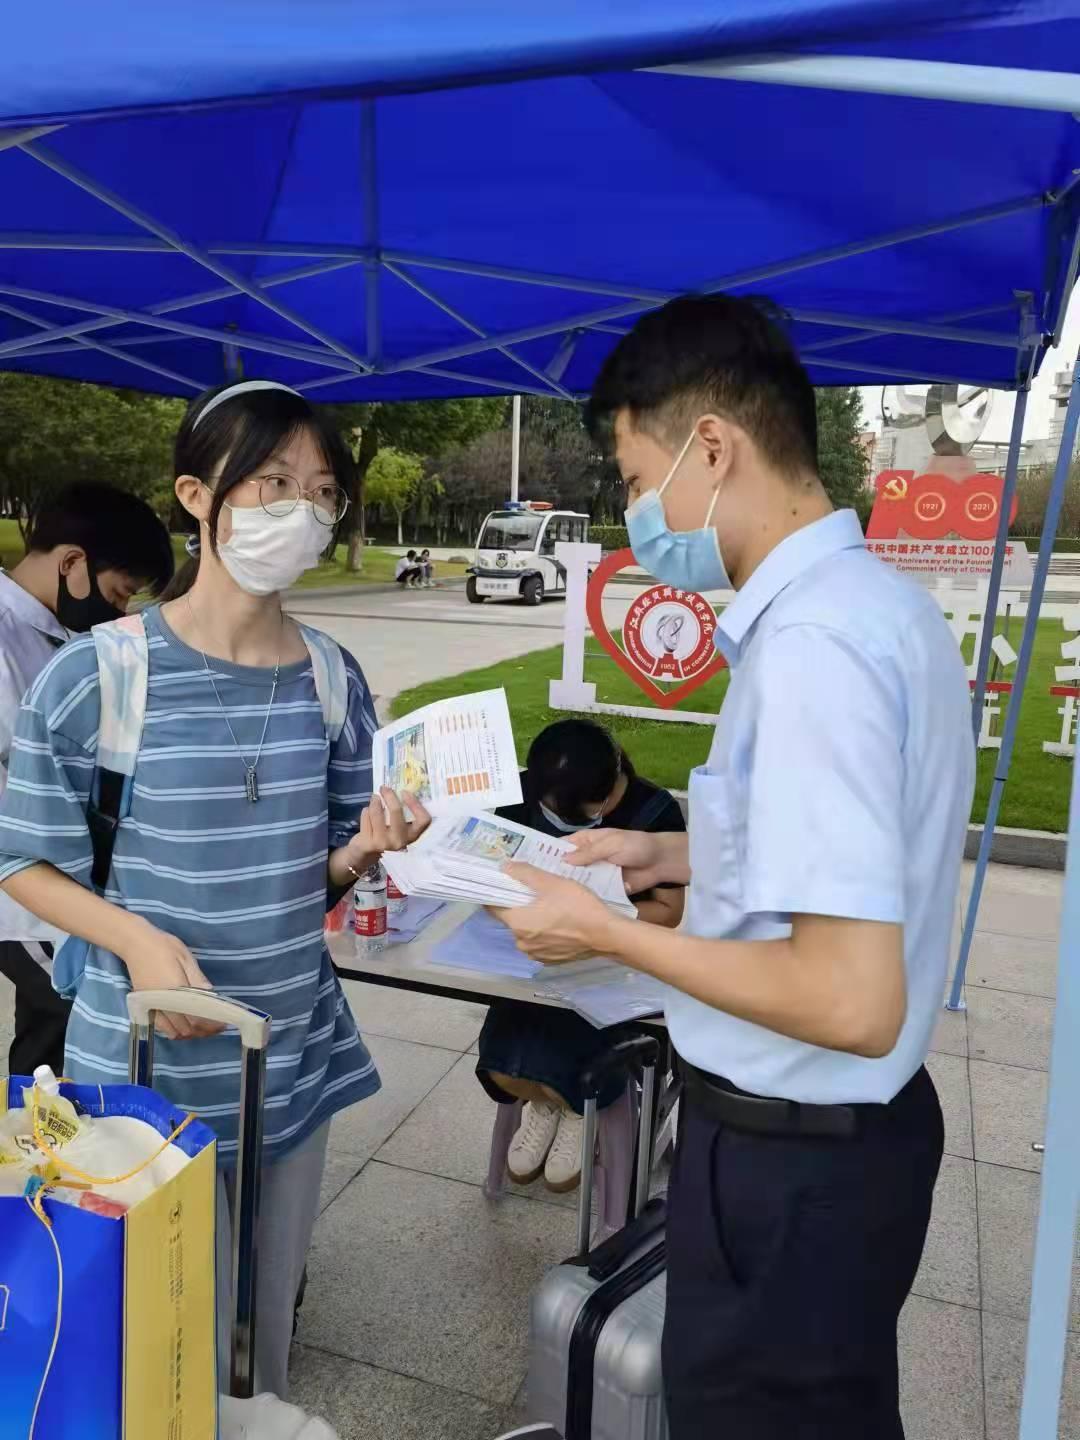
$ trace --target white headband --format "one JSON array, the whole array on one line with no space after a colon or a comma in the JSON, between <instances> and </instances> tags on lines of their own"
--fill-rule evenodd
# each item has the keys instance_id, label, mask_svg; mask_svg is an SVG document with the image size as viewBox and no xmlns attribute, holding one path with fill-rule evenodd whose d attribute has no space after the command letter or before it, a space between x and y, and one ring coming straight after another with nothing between
<instances>
[{"instance_id":1,"label":"white headband","mask_svg":"<svg viewBox=\"0 0 1080 1440\"><path fill-rule=\"evenodd\" d=\"M251 380L236 383L223 390L207 403L193 423L192 429L196 428L209 413L222 403L245 393L272 390L281 391L302 398L299 392L281 383L263 380Z\"/></svg>"}]
</instances>

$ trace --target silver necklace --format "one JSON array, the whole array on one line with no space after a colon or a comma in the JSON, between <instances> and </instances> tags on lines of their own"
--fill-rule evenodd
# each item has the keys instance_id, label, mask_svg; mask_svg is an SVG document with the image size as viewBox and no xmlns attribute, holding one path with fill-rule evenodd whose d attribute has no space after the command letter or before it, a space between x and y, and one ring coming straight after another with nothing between
<instances>
[{"instance_id":1,"label":"silver necklace","mask_svg":"<svg viewBox=\"0 0 1080 1440\"><path fill-rule=\"evenodd\" d=\"M202 644L201 631L188 594L187 599L188 608L199 643L199 650L206 673L223 719L228 729L231 739L244 767L245 777L245 794L249 803L255 804L259 798L257 770L268 729L269 720L279 681L281 640L279 635L278 653L275 663L270 699L265 713L262 731L254 758L250 763L238 741L220 696Z\"/></svg>"}]
</instances>

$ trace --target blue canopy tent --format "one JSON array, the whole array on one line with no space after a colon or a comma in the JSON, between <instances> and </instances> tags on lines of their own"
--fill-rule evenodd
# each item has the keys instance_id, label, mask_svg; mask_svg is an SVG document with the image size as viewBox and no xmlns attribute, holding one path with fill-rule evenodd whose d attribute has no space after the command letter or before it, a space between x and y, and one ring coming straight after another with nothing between
<instances>
[{"instance_id":1,"label":"blue canopy tent","mask_svg":"<svg viewBox=\"0 0 1080 1440\"><path fill-rule=\"evenodd\" d=\"M644 310L683 290L763 291L782 305L815 384L946 380L1019 390L1007 483L1014 486L1027 387L1060 330L1080 254L1080 0L957 0L946 17L938 0L673 0L654 6L563 0L534 3L308 0L190 0L181 12L101 0L91 7L64 2L8 16L0 60L0 367L190 395L243 366L329 401L523 392L581 396L616 337ZM1080 1087L1080 848L1071 851L1022 1440L1056 1434L1080 1163L1065 1107ZM1080 404L1076 386L1051 495L964 944L965 958L1013 742ZM994 614L1004 552L1006 503L988 609ZM976 716L990 658L988 625L976 689ZM1080 833L1080 803L1074 794L1070 838Z\"/></svg>"}]
</instances>

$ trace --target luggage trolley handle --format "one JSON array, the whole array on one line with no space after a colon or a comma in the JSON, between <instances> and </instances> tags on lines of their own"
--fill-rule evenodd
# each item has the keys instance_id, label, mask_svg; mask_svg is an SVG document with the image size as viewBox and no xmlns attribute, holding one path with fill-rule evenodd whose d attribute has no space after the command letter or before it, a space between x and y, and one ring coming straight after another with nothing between
<instances>
[{"instance_id":1,"label":"luggage trolley handle","mask_svg":"<svg viewBox=\"0 0 1080 1440\"><path fill-rule=\"evenodd\" d=\"M266 1056L272 1023L268 1014L200 988L134 990L126 996L130 1021L130 1076L133 1084L152 1086L155 1016L161 1010L235 1027L239 1033L242 1047L239 1134L233 1230L232 1280L233 1310L230 1391L236 1398L250 1398L254 1391L253 1361L256 1295L256 1244L259 1204Z\"/></svg>"},{"instance_id":2,"label":"luggage trolley handle","mask_svg":"<svg viewBox=\"0 0 1080 1440\"><path fill-rule=\"evenodd\" d=\"M613 1072L628 1072L639 1066L642 1070L636 1174L634 1184L634 1215L639 1217L647 1199L651 1156L651 1137L656 1069L659 1057L659 1043L654 1037L642 1035L619 1042L587 1069L582 1078L584 1094L583 1152L578 1211L578 1255L583 1258L589 1250L591 1226L591 1199L594 1177L597 1128L597 1098L603 1083Z\"/></svg>"}]
</instances>

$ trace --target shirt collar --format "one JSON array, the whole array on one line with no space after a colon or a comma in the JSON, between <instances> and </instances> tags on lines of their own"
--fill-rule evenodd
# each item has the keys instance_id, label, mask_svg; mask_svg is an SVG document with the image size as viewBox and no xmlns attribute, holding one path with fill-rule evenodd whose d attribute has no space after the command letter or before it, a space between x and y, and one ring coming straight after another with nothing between
<instances>
[{"instance_id":1,"label":"shirt collar","mask_svg":"<svg viewBox=\"0 0 1080 1440\"><path fill-rule=\"evenodd\" d=\"M856 513L851 509L833 512L789 535L768 554L737 593L735 599L720 615L713 640L730 665L734 663L751 628L781 592L819 562L850 548L863 547L865 540Z\"/></svg>"},{"instance_id":2,"label":"shirt collar","mask_svg":"<svg viewBox=\"0 0 1080 1440\"><path fill-rule=\"evenodd\" d=\"M0 609L6 609L16 620L57 641L66 642L70 635L49 609L16 582L4 571L0 569Z\"/></svg>"}]
</instances>

